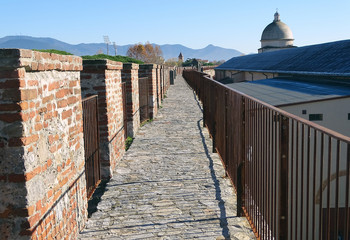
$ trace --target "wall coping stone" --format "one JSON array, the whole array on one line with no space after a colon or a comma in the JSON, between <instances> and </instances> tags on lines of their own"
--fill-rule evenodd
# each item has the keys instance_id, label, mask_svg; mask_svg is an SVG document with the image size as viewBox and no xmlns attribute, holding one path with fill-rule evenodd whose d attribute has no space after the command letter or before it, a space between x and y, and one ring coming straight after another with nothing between
<instances>
[{"instance_id":1,"label":"wall coping stone","mask_svg":"<svg viewBox=\"0 0 350 240\"><path fill-rule=\"evenodd\" d=\"M139 67L141 69L156 69L158 65L156 64L140 64Z\"/></svg>"},{"instance_id":2,"label":"wall coping stone","mask_svg":"<svg viewBox=\"0 0 350 240\"><path fill-rule=\"evenodd\" d=\"M10 70L11 69L21 68L24 67L28 71L45 71L49 70L68 71L82 71L82 58L77 56L69 55L62 55L53 53L41 52L31 50L27 49L17 49L0 49L0 69Z\"/></svg>"},{"instance_id":3,"label":"wall coping stone","mask_svg":"<svg viewBox=\"0 0 350 240\"><path fill-rule=\"evenodd\" d=\"M133 63L123 63L123 70L139 69L139 64Z\"/></svg>"},{"instance_id":4,"label":"wall coping stone","mask_svg":"<svg viewBox=\"0 0 350 240\"><path fill-rule=\"evenodd\" d=\"M86 70L102 70L100 71L107 70L119 70L123 69L123 63L121 62L114 61L107 59L97 59L95 60L83 60L83 69Z\"/></svg>"}]
</instances>

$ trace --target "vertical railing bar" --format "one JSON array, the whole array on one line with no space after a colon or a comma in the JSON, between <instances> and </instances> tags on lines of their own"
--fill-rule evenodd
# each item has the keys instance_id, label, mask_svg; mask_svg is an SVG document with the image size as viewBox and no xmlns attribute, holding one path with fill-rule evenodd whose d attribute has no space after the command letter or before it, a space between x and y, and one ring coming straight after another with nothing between
<instances>
[{"instance_id":1,"label":"vertical railing bar","mask_svg":"<svg viewBox=\"0 0 350 240\"><path fill-rule=\"evenodd\" d=\"M275 112L275 123L274 130L275 128L274 135L275 140L274 145L275 149L274 150L274 207L274 220L275 218L274 225L274 237L277 238L277 220L278 216L277 211L277 158L277 146L278 148L277 141L278 143L277 137L278 123L276 123L280 120L279 118L279 114Z\"/></svg>"},{"instance_id":2,"label":"vertical railing bar","mask_svg":"<svg viewBox=\"0 0 350 240\"><path fill-rule=\"evenodd\" d=\"M254 197L255 217L255 222L257 233L259 233L259 224L258 205L258 193L259 195L258 188L258 150L259 152L258 145L258 134L259 129L258 124L258 105L259 104L255 103L255 128L256 138L254 139L255 145L254 150L255 148L254 161Z\"/></svg>"},{"instance_id":3,"label":"vertical railing bar","mask_svg":"<svg viewBox=\"0 0 350 240\"><path fill-rule=\"evenodd\" d=\"M290 239L293 239L293 203L294 205L293 198L293 187L294 177L293 179L294 173L294 127L295 121L293 120L291 120L291 144L290 142L291 148L291 160L290 158L291 166L291 198L292 202L290 218L290 227L291 225L290 234Z\"/></svg>"},{"instance_id":4,"label":"vertical railing bar","mask_svg":"<svg viewBox=\"0 0 350 240\"><path fill-rule=\"evenodd\" d=\"M350 178L350 145L348 142L347 147L346 172L346 192L345 207L346 213L345 230L345 239L349 239L349 235L350 229L349 230L350 220L350 215L349 196Z\"/></svg>"},{"instance_id":5,"label":"vertical railing bar","mask_svg":"<svg viewBox=\"0 0 350 240\"><path fill-rule=\"evenodd\" d=\"M264 206L263 213L263 223L264 239L266 239L267 235L266 236L267 232L266 219L267 221L266 214L267 205L266 207L267 200L266 202L267 183L266 178L267 177L266 170L266 163L267 155L266 157L267 151L267 138L266 134L267 126L266 127L267 120L266 109L267 108L263 107L263 127L264 125L263 134L263 157L264 155L263 162L263 177L264 181L263 188L263 208Z\"/></svg>"},{"instance_id":6,"label":"vertical railing bar","mask_svg":"<svg viewBox=\"0 0 350 240\"><path fill-rule=\"evenodd\" d=\"M319 237L322 238L322 231L323 213L322 209L323 199L322 189L323 181L323 170L324 152L324 134L325 133L321 132L321 148L320 165L320 182L319 186L320 190L320 203L319 210L320 214L319 221Z\"/></svg>"},{"instance_id":7,"label":"vertical railing bar","mask_svg":"<svg viewBox=\"0 0 350 240\"><path fill-rule=\"evenodd\" d=\"M336 240L338 237L339 219L339 172L340 148L340 141L341 140L337 139L336 144L336 165L336 186L335 203L336 214L335 221L335 236L333 236Z\"/></svg>"},{"instance_id":8,"label":"vertical railing bar","mask_svg":"<svg viewBox=\"0 0 350 240\"><path fill-rule=\"evenodd\" d=\"M270 204L269 211L269 232L270 238L273 238L273 218L274 220L273 213L273 166L273 152L274 148L273 143L273 117L274 113L273 110L270 110L269 113L269 126L269 149L270 153L269 160L269 174L268 172L269 178L269 206Z\"/></svg>"},{"instance_id":9,"label":"vertical railing bar","mask_svg":"<svg viewBox=\"0 0 350 240\"><path fill-rule=\"evenodd\" d=\"M264 197L263 196L263 192L264 188L262 183L263 179L263 160L264 156L263 145L263 120L264 122L263 115L263 107L259 104L259 153L259 166L258 170L259 174L258 180L259 184L259 196L258 194L259 202L259 212L260 220L259 225L260 223L259 229L260 235L264 240L264 228L263 223L264 205L263 201Z\"/></svg>"},{"instance_id":10,"label":"vertical railing bar","mask_svg":"<svg viewBox=\"0 0 350 240\"><path fill-rule=\"evenodd\" d=\"M288 161L289 155L289 120L286 116L281 116L280 121L280 130L279 134L280 138L279 153L280 158L279 163L279 204L280 202L279 208L279 212L278 216L279 222L279 232L278 236L282 239L288 239L288 207L290 202L288 196L289 175L289 171L288 167L289 165Z\"/></svg>"},{"instance_id":11,"label":"vertical railing bar","mask_svg":"<svg viewBox=\"0 0 350 240\"><path fill-rule=\"evenodd\" d=\"M311 239L314 239L315 237L315 214L316 208L315 210L316 192L316 169L317 151L317 132L318 131L314 130L314 153L313 170L313 198L312 203L313 209L312 226L312 232Z\"/></svg>"},{"instance_id":12,"label":"vertical railing bar","mask_svg":"<svg viewBox=\"0 0 350 240\"><path fill-rule=\"evenodd\" d=\"M249 187L250 195L250 209L251 215L250 213L251 219L251 221L254 221L254 202L253 198L254 192L254 156L255 152L254 143L253 133L255 133L254 124L254 111L253 113L254 106L253 102L250 100L249 99L250 103L250 112L249 110L250 116L251 125L250 136L250 176L252 176L250 179L250 189Z\"/></svg>"},{"instance_id":13,"label":"vertical railing bar","mask_svg":"<svg viewBox=\"0 0 350 240\"><path fill-rule=\"evenodd\" d=\"M246 176L251 176L251 155L250 150L252 145L251 140L251 131L252 127L251 116L251 102L248 100L250 99L246 99L247 106L246 115L246 121L248 121L248 127L247 129L248 133L246 137L248 145L247 144L248 148L247 151L248 157L246 167L247 165L246 172ZM249 210L249 219L251 222L251 213L250 209L251 205L251 177L247 178L247 184L248 188L245 190L248 191L249 195L247 194L247 204L246 208L248 212Z\"/></svg>"},{"instance_id":14,"label":"vertical railing bar","mask_svg":"<svg viewBox=\"0 0 350 240\"><path fill-rule=\"evenodd\" d=\"M330 240L330 186L331 168L331 156L332 150L331 152L332 144L332 140L330 136L328 138L328 168L327 185L327 239ZM321 189L321 194L322 192L322 187Z\"/></svg>"},{"instance_id":15,"label":"vertical railing bar","mask_svg":"<svg viewBox=\"0 0 350 240\"><path fill-rule=\"evenodd\" d=\"M258 228L259 234L262 238L263 236L262 223L262 212L263 208L262 199L263 199L262 194L262 186L261 182L262 178L262 170L261 172L262 164L262 115L262 108L259 103L258 108L258 153L257 164L258 162L257 171L257 178L258 196L257 194L258 201L258 205L257 203L258 209Z\"/></svg>"},{"instance_id":16,"label":"vertical railing bar","mask_svg":"<svg viewBox=\"0 0 350 240\"><path fill-rule=\"evenodd\" d=\"M253 109L253 105L251 100L247 99L249 104L249 111L246 113L248 114L247 117L249 120L249 140L248 138L249 144L249 172L248 172L250 177L248 178L249 184L249 214L250 220L252 223L253 219L253 213L252 209L253 203L252 197L253 187L252 189L253 181L253 141L252 134L254 131L253 127L254 125L252 109Z\"/></svg>"},{"instance_id":17,"label":"vertical railing bar","mask_svg":"<svg viewBox=\"0 0 350 240\"><path fill-rule=\"evenodd\" d=\"M310 126L307 126L307 164L306 175L307 181L306 179L307 188L306 192L307 196L306 201L306 228L305 226L306 232L306 237L308 240L308 236L309 230L308 232L309 226L309 202L310 188L309 184L310 166L310 149L311 131Z\"/></svg>"},{"instance_id":18,"label":"vertical railing bar","mask_svg":"<svg viewBox=\"0 0 350 240\"><path fill-rule=\"evenodd\" d=\"M296 188L295 195L295 234L297 237L298 231L298 214L299 210L298 208L299 194L299 189L298 185L299 181L299 122L296 122L296 151L295 155L296 159L295 163L296 165L295 171L296 175L295 182L295 190Z\"/></svg>"},{"instance_id":19,"label":"vertical railing bar","mask_svg":"<svg viewBox=\"0 0 350 240\"><path fill-rule=\"evenodd\" d=\"M272 147L271 140L271 111L272 110L268 109L268 117L267 132L268 138L267 142L268 150L268 156L267 158L268 170L267 174L268 178L267 183L268 188L267 199L268 206L267 213L268 235L268 239L272 238L271 237L271 145Z\"/></svg>"},{"instance_id":20,"label":"vertical railing bar","mask_svg":"<svg viewBox=\"0 0 350 240\"><path fill-rule=\"evenodd\" d=\"M305 133L305 126L306 125L302 124L301 137L301 167L300 165L301 173L301 186L300 197L301 201L300 208L300 238L298 239L302 240L303 238L303 224L304 214L303 210L304 196L304 147L305 141L304 137Z\"/></svg>"},{"instance_id":21,"label":"vertical railing bar","mask_svg":"<svg viewBox=\"0 0 350 240\"><path fill-rule=\"evenodd\" d=\"M265 201L265 213L266 239L269 239L269 206L270 208L269 201L269 154L269 150L270 144L269 139L269 126L270 122L269 119L270 109L266 108L265 111L266 116L265 127L266 131L265 129L265 147L266 151L265 156Z\"/></svg>"}]
</instances>

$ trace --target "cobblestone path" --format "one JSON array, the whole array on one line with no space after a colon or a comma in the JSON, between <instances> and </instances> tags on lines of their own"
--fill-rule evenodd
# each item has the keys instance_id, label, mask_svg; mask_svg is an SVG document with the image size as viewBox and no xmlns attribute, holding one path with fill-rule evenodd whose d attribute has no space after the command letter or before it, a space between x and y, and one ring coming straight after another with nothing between
<instances>
[{"instance_id":1,"label":"cobblestone path","mask_svg":"<svg viewBox=\"0 0 350 240\"><path fill-rule=\"evenodd\" d=\"M254 235L251 230L246 218L236 217L236 199L230 180L226 178L221 162L217 154L211 153L211 141L208 134L207 129L203 128L201 108L192 91L186 84L182 77L178 76L163 102L163 106L154 121L143 126L139 131L131 147L117 166L113 178L107 183L105 192L102 196L96 211L89 219L84 230L80 235L79 239L228 239L254 239Z\"/></svg>"}]
</instances>

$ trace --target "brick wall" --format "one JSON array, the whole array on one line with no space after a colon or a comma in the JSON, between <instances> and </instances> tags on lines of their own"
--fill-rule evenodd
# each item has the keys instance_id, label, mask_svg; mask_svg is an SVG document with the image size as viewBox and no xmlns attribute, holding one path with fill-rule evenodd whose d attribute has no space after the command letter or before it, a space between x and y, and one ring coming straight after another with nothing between
<instances>
[{"instance_id":1,"label":"brick wall","mask_svg":"<svg viewBox=\"0 0 350 240\"><path fill-rule=\"evenodd\" d=\"M57 238L75 239L78 231L82 228L87 216L86 184L84 170L84 153L82 111L80 83L80 71L82 67L82 61L80 57L35 52L30 50L10 49L0 49L0 56L0 221L0 237L13 239L26 238L38 239Z\"/></svg>"},{"instance_id":2,"label":"brick wall","mask_svg":"<svg viewBox=\"0 0 350 240\"><path fill-rule=\"evenodd\" d=\"M164 91L163 95L164 93L163 97L165 95L167 90L169 89L170 85L170 68L166 66L163 66L163 87Z\"/></svg>"},{"instance_id":3,"label":"brick wall","mask_svg":"<svg viewBox=\"0 0 350 240\"><path fill-rule=\"evenodd\" d=\"M155 64L141 64L143 65L139 65L139 77L148 77L149 85L149 106L150 118L154 118L157 114L158 110L157 99L157 65Z\"/></svg>"},{"instance_id":4,"label":"brick wall","mask_svg":"<svg viewBox=\"0 0 350 240\"><path fill-rule=\"evenodd\" d=\"M139 84L138 79L139 65L132 63L124 63L122 73L122 82L126 82L127 98L127 116L128 120L127 133L128 136L134 137L136 133L140 126L140 122L139 99Z\"/></svg>"},{"instance_id":5,"label":"brick wall","mask_svg":"<svg viewBox=\"0 0 350 240\"><path fill-rule=\"evenodd\" d=\"M82 96L85 97L98 94L99 114L100 149L101 165L101 174L103 178L107 178L111 177L118 161L121 159L125 151L125 143L123 117L123 108L122 101L123 99L121 85L121 75L122 63L109 60L83 60L83 70L81 73L81 78Z\"/></svg>"}]
</instances>

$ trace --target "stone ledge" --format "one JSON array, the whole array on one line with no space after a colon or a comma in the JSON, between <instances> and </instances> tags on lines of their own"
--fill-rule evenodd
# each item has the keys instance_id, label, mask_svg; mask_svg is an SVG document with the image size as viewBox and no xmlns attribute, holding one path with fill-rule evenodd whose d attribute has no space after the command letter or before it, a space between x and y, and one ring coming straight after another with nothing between
<instances>
[{"instance_id":1,"label":"stone ledge","mask_svg":"<svg viewBox=\"0 0 350 240\"><path fill-rule=\"evenodd\" d=\"M94 60L83 60L83 69L89 71L94 71L113 70L119 70L123 69L123 63L106 59L98 59Z\"/></svg>"},{"instance_id":2,"label":"stone ledge","mask_svg":"<svg viewBox=\"0 0 350 240\"><path fill-rule=\"evenodd\" d=\"M0 69L13 69L25 67L26 71L45 71L49 70L68 71L82 71L82 58L77 56L69 55L63 55L52 53L41 52L24 49L0 49Z\"/></svg>"},{"instance_id":3,"label":"stone ledge","mask_svg":"<svg viewBox=\"0 0 350 240\"><path fill-rule=\"evenodd\" d=\"M123 70L135 70L139 69L139 64L131 63L124 63L123 66Z\"/></svg>"},{"instance_id":4,"label":"stone ledge","mask_svg":"<svg viewBox=\"0 0 350 240\"><path fill-rule=\"evenodd\" d=\"M156 69L158 65L156 64L140 64L139 67L139 69Z\"/></svg>"}]
</instances>

